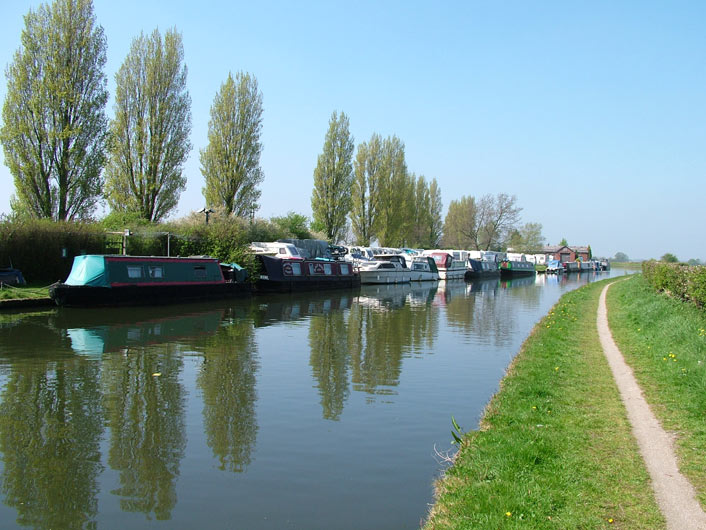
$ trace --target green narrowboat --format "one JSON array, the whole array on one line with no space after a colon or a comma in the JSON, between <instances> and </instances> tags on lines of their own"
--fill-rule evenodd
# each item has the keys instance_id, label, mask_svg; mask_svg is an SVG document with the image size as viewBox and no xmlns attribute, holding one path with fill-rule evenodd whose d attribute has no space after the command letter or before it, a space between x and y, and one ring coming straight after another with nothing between
<instances>
[{"instance_id":1,"label":"green narrowboat","mask_svg":"<svg viewBox=\"0 0 706 530\"><path fill-rule=\"evenodd\" d=\"M235 280L243 275L233 273L231 265L223 266L216 259L208 257L155 257L108 255L83 255L74 257L72 269L66 281L53 284L49 289L50 296L59 306L95 306L160 304L228 297L249 293L249 283ZM227 280L222 269L226 268Z\"/></svg>"}]
</instances>

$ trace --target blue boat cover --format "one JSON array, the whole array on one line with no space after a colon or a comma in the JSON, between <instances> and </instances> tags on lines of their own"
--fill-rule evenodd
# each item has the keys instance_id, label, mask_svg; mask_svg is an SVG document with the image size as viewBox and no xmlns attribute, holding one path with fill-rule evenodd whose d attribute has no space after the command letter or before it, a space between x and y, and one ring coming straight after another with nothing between
<instances>
[{"instance_id":1,"label":"blue boat cover","mask_svg":"<svg viewBox=\"0 0 706 530\"><path fill-rule=\"evenodd\" d=\"M104 256L100 255L82 255L75 256L71 272L65 283L65 285L110 287Z\"/></svg>"}]
</instances>

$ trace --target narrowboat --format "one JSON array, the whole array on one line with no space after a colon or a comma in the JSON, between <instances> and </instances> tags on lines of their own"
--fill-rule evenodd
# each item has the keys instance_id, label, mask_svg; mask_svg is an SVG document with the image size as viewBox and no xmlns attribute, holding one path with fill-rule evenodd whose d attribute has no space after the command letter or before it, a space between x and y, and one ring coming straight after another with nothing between
<instances>
[{"instance_id":1,"label":"narrowboat","mask_svg":"<svg viewBox=\"0 0 706 530\"><path fill-rule=\"evenodd\" d=\"M156 257L113 255L81 255L74 258L72 269L66 281L53 284L49 289L50 296L58 306L97 306L162 304L230 297L250 293L249 283L232 279L226 280L221 266L216 258L204 257ZM223 266L229 275L242 277L241 273L233 274L230 266Z\"/></svg>"},{"instance_id":2,"label":"narrowboat","mask_svg":"<svg viewBox=\"0 0 706 530\"><path fill-rule=\"evenodd\" d=\"M465 280L470 281L496 278L500 276L500 271L496 262L469 258L468 260L467 269L465 273Z\"/></svg>"},{"instance_id":3,"label":"narrowboat","mask_svg":"<svg viewBox=\"0 0 706 530\"><path fill-rule=\"evenodd\" d=\"M261 266L261 274L255 285L256 291L273 292L286 292L298 290L310 290L348 288L355 287L360 284L360 277L356 274L350 262L320 259L282 258L258 254L257 257Z\"/></svg>"},{"instance_id":4,"label":"narrowboat","mask_svg":"<svg viewBox=\"0 0 706 530\"><path fill-rule=\"evenodd\" d=\"M535 275L536 272L534 263L527 261L522 261L502 260L499 266L501 277L506 278L506 277L523 276Z\"/></svg>"}]
</instances>

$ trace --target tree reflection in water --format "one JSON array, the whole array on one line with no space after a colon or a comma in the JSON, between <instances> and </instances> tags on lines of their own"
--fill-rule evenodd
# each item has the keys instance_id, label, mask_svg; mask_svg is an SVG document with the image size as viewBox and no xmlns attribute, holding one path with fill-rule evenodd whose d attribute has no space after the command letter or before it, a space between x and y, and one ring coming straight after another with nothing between
<instances>
[{"instance_id":1,"label":"tree reflection in water","mask_svg":"<svg viewBox=\"0 0 706 530\"><path fill-rule=\"evenodd\" d=\"M197 382L203 393L203 403L204 429L206 433L208 445L220 462L220 469L241 473L251 463L251 454L254 449L258 427L255 414L257 358L257 346L255 341L253 325L251 319L236 319L228 314L215 334L206 339L203 346L203 362Z\"/></svg>"},{"instance_id":2,"label":"tree reflection in water","mask_svg":"<svg viewBox=\"0 0 706 530\"><path fill-rule=\"evenodd\" d=\"M111 432L108 462L111 468L119 472L120 487L111 492L121 498L120 503L122 509L129 512L140 512L161 520L168 520L177 501L176 482L186 443L184 419L185 392L180 380L183 362L178 343L167 343L153 347L138 347L127 350L122 354L111 354L104 361L104 398L107 421Z\"/></svg>"},{"instance_id":3,"label":"tree reflection in water","mask_svg":"<svg viewBox=\"0 0 706 530\"><path fill-rule=\"evenodd\" d=\"M17 524L41 528L94 528L98 509L98 477L103 470L99 449L99 441L103 432L100 394L98 386L99 370L97 365L79 358L54 362L21 363L14 366L8 376L0 407L0 449L3 455L2 489L5 503L17 510Z\"/></svg>"}]
</instances>

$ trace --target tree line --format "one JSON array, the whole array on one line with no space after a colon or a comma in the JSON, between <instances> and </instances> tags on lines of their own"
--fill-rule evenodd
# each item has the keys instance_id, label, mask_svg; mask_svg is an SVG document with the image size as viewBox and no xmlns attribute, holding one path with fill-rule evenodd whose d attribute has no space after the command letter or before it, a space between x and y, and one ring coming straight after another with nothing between
<instances>
[{"instance_id":1,"label":"tree line","mask_svg":"<svg viewBox=\"0 0 706 530\"><path fill-rule=\"evenodd\" d=\"M133 38L129 53L115 76L116 89L113 119L109 120L105 113L108 96L105 68L107 44L102 27L97 24L91 0L56 0L50 5L43 4L26 15L21 44L6 72L7 93L3 106L0 140L17 191L10 204L16 214L59 221L91 219L99 201L105 199L113 211L157 223L175 209L187 182L182 170L191 150L191 101L186 84L187 77L181 33L171 28L162 35L158 30ZM207 147L200 151L201 171L205 180L204 195L211 205L224 208L229 214L241 215L256 208L263 174L260 167L262 110L262 97L254 76L239 71L234 77L230 72L211 106Z\"/></svg>"},{"instance_id":2,"label":"tree line","mask_svg":"<svg viewBox=\"0 0 706 530\"><path fill-rule=\"evenodd\" d=\"M174 211L187 183L182 170L191 150L191 106L181 33L175 29L136 36L115 77L115 98L112 120L105 113L108 96L105 68L107 43L102 27L96 21L92 0L56 0L26 14L21 44L6 72L7 92L3 107L0 140L16 188L10 204L15 215L59 221L91 220L99 201L106 200L115 218L159 222ZM403 141L395 135L384 138L376 133L355 148L348 116L334 110L313 175L311 228L333 243L348 241L363 245L432 248L441 245L458 248L535 250L543 241L538 223L519 224L521 210L514 195L501 194L452 200L446 218L442 220L441 190L437 181L408 171ZM264 174L260 166L263 104L256 78L248 72L229 73L212 102L208 127L208 144L199 152L206 204L222 215L254 218Z\"/></svg>"},{"instance_id":3,"label":"tree line","mask_svg":"<svg viewBox=\"0 0 706 530\"><path fill-rule=\"evenodd\" d=\"M382 137L374 132L369 141L359 144L356 154L349 119L345 113L334 111L331 116L322 151L316 165L311 202L315 229L323 232L329 241L338 242L343 240L366 246L375 240L382 246L396 247L433 248L440 245L449 248L489 250L503 250L510 247L519 252L538 251L543 245L542 226L538 223L519 224L521 209L517 204L517 196L501 193L479 197L467 196L451 201L446 217L442 222L441 190L435 177L429 181L422 175L418 176L409 172L406 164L404 143L396 136Z\"/></svg>"}]
</instances>

